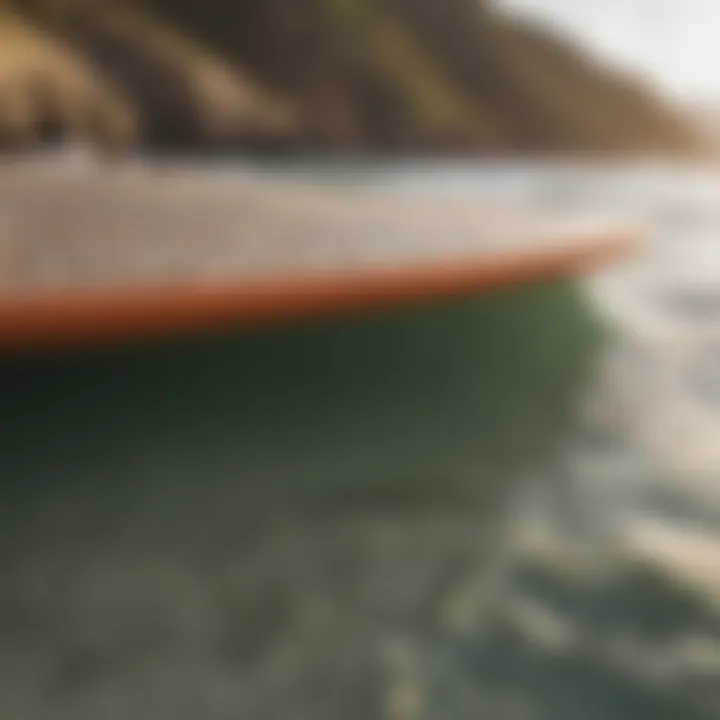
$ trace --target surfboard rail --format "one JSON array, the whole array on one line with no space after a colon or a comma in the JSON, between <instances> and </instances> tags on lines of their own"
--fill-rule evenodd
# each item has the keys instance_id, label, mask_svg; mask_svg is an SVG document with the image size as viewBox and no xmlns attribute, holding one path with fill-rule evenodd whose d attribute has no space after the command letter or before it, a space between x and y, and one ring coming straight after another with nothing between
<instances>
[{"instance_id":1,"label":"surfboard rail","mask_svg":"<svg viewBox=\"0 0 720 720\"><path fill-rule=\"evenodd\" d=\"M487 294L528 284L578 277L629 255L636 248L641 237L635 228L591 231L576 237L561 236L529 247L484 251L459 257L321 272L270 273L264 276L195 281L152 282L148 281L101 286L40 288L0 292L0 353L5 354L87 348L206 331L242 330L314 318L338 316L381 310L408 304L433 302L457 297Z\"/></svg>"}]
</instances>

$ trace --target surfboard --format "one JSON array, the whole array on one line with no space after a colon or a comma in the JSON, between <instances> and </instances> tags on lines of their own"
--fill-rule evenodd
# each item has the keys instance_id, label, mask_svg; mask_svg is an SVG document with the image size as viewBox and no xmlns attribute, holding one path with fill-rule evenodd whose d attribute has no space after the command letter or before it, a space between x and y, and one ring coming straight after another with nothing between
<instances>
[{"instance_id":1,"label":"surfboard","mask_svg":"<svg viewBox=\"0 0 720 720\"><path fill-rule=\"evenodd\" d=\"M324 317L386 311L397 306L430 304L454 297L481 296L504 289L578 276L629 254L638 242L637 230L593 218L559 216L465 193L461 196L382 185L322 183L251 173L225 177L186 170L124 166L63 167L32 163L5 166L0 172L0 353L79 348L211 331L239 331Z\"/></svg>"},{"instance_id":2,"label":"surfboard","mask_svg":"<svg viewBox=\"0 0 720 720\"><path fill-rule=\"evenodd\" d=\"M170 169L65 167L25 162L0 172L0 470L7 495L31 506L95 508L106 502L147 509L146 493L161 499L150 514L154 527L177 522L178 503L187 498L192 526L195 503L210 505L235 527L264 529L286 517L311 524L328 518L406 516L445 508L449 519L468 512L492 525L515 483L527 473L554 475L551 461L575 431L574 410L594 368L605 332L575 278L632 250L635 232L591 220L558 217L466 193L463 197L388 186L323 183L250 173L226 177Z\"/></svg>"}]
</instances>

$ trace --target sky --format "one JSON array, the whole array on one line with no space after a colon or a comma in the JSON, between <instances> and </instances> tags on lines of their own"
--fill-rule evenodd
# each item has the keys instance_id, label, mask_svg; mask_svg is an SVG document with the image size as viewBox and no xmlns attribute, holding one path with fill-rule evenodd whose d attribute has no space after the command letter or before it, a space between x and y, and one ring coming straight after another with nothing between
<instances>
[{"instance_id":1,"label":"sky","mask_svg":"<svg viewBox=\"0 0 720 720\"><path fill-rule=\"evenodd\" d=\"M647 77L668 94L684 100L720 100L720 0L496 0L500 6L529 13L551 21L588 43L601 54L626 67Z\"/></svg>"}]
</instances>

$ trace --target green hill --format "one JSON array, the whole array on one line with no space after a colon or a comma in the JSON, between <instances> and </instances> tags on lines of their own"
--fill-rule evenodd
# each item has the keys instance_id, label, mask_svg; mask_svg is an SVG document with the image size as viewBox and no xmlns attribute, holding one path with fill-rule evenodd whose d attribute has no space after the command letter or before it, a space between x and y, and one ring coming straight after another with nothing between
<instances>
[{"instance_id":1,"label":"green hill","mask_svg":"<svg viewBox=\"0 0 720 720\"><path fill-rule=\"evenodd\" d=\"M577 48L534 27L507 18L477 0L176 0L0 0L6 9L0 16L0 137L6 145L80 133L114 145L140 144L150 148L189 151L228 148L319 152L432 153L612 154L686 152L697 149L697 139L674 112L637 83L603 70Z\"/></svg>"}]
</instances>

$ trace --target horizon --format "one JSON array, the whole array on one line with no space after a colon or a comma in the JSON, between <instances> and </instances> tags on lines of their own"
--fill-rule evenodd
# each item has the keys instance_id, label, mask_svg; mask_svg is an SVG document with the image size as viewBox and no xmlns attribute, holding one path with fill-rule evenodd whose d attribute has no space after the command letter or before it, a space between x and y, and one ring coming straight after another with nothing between
<instances>
[{"instance_id":1,"label":"horizon","mask_svg":"<svg viewBox=\"0 0 720 720\"><path fill-rule=\"evenodd\" d=\"M720 101L720 77L715 69L720 63L720 46L717 29L720 25L720 4L713 0L604 0L601 4L595 0L495 0L501 9L528 16L562 32L583 45L596 56L623 70L641 76L663 94L683 103Z\"/></svg>"}]
</instances>

